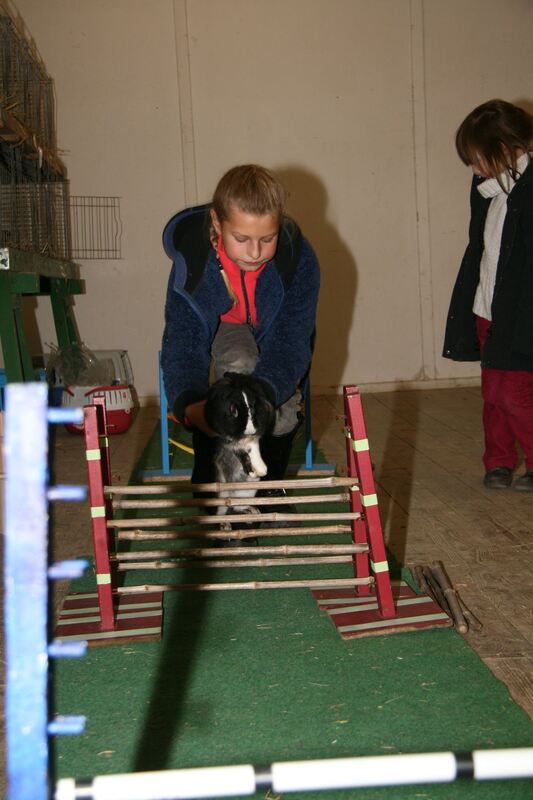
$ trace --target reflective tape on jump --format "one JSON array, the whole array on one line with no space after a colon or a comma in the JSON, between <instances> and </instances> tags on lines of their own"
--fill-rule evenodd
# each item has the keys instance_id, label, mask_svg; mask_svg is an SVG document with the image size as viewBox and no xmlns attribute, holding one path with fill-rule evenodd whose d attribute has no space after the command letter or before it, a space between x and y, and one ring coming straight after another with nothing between
<instances>
[{"instance_id":1,"label":"reflective tape on jump","mask_svg":"<svg viewBox=\"0 0 533 800\"><path fill-rule=\"evenodd\" d=\"M533 778L533 747L456 753L450 752L359 757L274 763L264 767L245 765L162 771L103 776L81 782L70 779L61 779L57 784L54 800L182 800L252 795L259 789L269 789L276 793L344 789L415 784L446 783L461 779L484 780L519 779Z\"/></svg>"}]
</instances>

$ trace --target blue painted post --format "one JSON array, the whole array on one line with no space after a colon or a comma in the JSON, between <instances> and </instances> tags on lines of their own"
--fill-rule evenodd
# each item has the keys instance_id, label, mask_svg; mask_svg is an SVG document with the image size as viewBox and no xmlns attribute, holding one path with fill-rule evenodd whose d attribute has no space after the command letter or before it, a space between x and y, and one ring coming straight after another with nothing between
<instances>
[{"instance_id":1,"label":"blue painted post","mask_svg":"<svg viewBox=\"0 0 533 800\"><path fill-rule=\"evenodd\" d=\"M162 475L170 475L169 445L168 416L168 404L165 390L161 365L161 355L159 352L159 385L160 407L160 425L161 445Z\"/></svg>"},{"instance_id":2,"label":"blue painted post","mask_svg":"<svg viewBox=\"0 0 533 800\"><path fill-rule=\"evenodd\" d=\"M305 446L305 469L313 469L313 451L311 413L311 407L310 388L309 377L305 381L303 389L304 405L304 424Z\"/></svg>"},{"instance_id":3,"label":"blue painted post","mask_svg":"<svg viewBox=\"0 0 533 800\"><path fill-rule=\"evenodd\" d=\"M171 469L170 462L170 451L168 415L169 411L167 398L164 385L163 374L161 366L161 354L159 351L158 356L159 401L160 409L160 422L159 426L160 432L161 460L161 469L148 469L138 473L138 477L159 477L172 475L191 476L191 469Z\"/></svg>"},{"instance_id":4,"label":"blue painted post","mask_svg":"<svg viewBox=\"0 0 533 800\"><path fill-rule=\"evenodd\" d=\"M46 702L48 674L47 611L47 582L48 510L46 490L48 468L47 405L48 386L43 384L9 384L6 388L5 450L5 467L7 478L5 487L5 616L7 665L6 718L8 797L18 800L48 800L48 750L47 741L48 711ZM10 409L17 409L19 413L10 413Z\"/></svg>"},{"instance_id":5,"label":"blue painted post","mask_svg":"<svg viewBox=\"0 0 533 800\"><path fill-rule=\"evenodd\" d=\"M84 730L84 716L62 716L49 721L48 694L48 658L81 657L87 648L84 641L65 647L59 641L48 645L48 580L79 577L88 565L81 559L64 561L48 568L48 502L58 500L82 500L86 494L85 487L65 485L48 488L48 422L80 424L83 420L81 409L47 409L48 388L45 383L8 384L6 392L5 437L5 507L4 610L7 665L6 672L6 727L8 800L50 800L50 784L48 736L76 734Z\"/></svg>"}]
</instances>

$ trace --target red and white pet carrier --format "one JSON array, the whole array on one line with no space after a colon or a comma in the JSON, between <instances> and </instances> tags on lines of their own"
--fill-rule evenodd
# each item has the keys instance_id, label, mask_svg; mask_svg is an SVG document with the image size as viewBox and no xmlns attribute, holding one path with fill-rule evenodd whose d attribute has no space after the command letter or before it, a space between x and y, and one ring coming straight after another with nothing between
<instances>
[{"instance_id":1,"label":"red and white pet carrier","mask_svg":"<svg viewBox=\"0 0 533 800\"><path fill-rule=\"evenodd\" d=\"M133 412L134 404L130 387L125 384L95 387L79 386L64 386L62 397L62 406L81 408L86 405L94 405L94 399L103 397L105 401L108 434L115 434L122 433L129 429L133 420ZM71 433L83 433L83 425L69 424L65 426Z\"/></svg>"}]
</instances>

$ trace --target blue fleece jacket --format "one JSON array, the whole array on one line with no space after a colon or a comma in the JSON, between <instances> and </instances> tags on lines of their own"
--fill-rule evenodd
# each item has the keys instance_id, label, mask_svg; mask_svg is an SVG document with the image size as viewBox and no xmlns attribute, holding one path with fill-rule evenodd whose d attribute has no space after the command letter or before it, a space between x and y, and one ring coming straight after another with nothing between
<instances>
[{"instance_id":1,"label":"blue fleece jacket","mask_svg":"<svg viewBox=\"0 0 533 800\"><path fill-rule=\"evenodd\" d=\"M172 263L165 306L165 327L162 345L162 371L169 406L180 419L187 404L204 399L207 392L212 343L220 322L220 316L229 310L232 303L221 275L214 249L209 239L209 206L199 206L179 213L170 220L163 231L163 246ZM266 384L275 405L279 406L291 396L309 369L312 352L320 278L318 261L313 250L295 223L289 220L282 224L275 257L266 265L258 279L255 298L258 321L254 333L260 356L253 374Z\"/></svg>"}]
</instances>

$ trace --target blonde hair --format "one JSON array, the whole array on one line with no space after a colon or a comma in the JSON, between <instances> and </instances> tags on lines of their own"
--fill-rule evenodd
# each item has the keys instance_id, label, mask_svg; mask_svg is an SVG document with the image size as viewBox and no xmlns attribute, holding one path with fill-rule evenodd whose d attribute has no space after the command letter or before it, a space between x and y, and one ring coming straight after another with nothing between
<instances>
[{"instance_id":1,"label":"blonde hair","mask_svg":"<svg viewBox=\"0 0 533 800\"><path fill-rule=\"evenodd\" d=\"M248 164L234 167L225 173L218 183L213 196L212 206L220 222L228 220L232 205L243 212L259 216L273 215L280 224L285 214L286 192L283 186L275 176L266 168L253 164Z\"/></svg>"},{"instance_id":2,"label":"blonde hair","mask_svg":"<svg viewBox=\"0 0 533 800\"><path fill-rule=\"evenodd\" d=\"M235 166L225 173L218 183L213 196L212 207L220 224L227 221L231 213L232 207L236 207L239 211L259 216L272 215L280 225L285 214L286 192L283 186L275 176L266 168L253 164ZM228 277L222 268L221 274L234 305L238 304L238 300L234 292ZM218 237L211 223L210 237L215 249Z\"/></svg>"}]
</instances>

